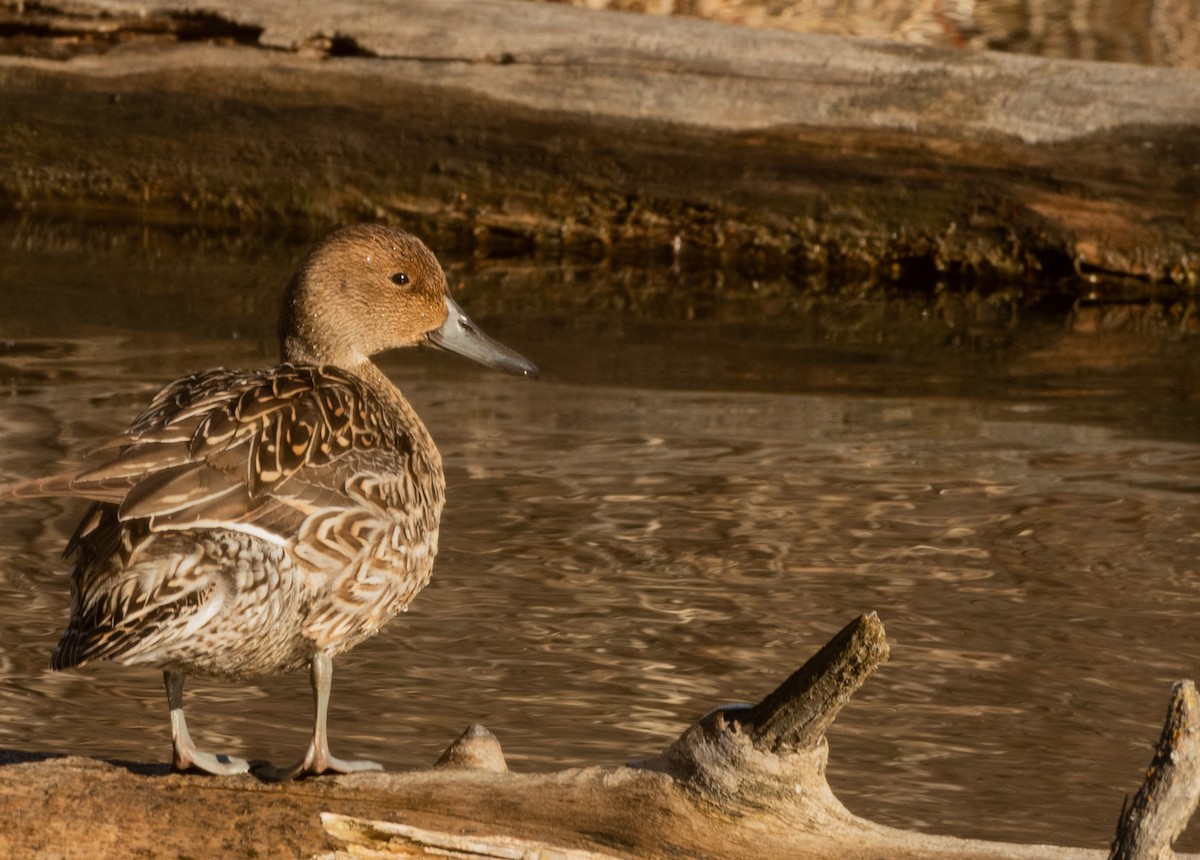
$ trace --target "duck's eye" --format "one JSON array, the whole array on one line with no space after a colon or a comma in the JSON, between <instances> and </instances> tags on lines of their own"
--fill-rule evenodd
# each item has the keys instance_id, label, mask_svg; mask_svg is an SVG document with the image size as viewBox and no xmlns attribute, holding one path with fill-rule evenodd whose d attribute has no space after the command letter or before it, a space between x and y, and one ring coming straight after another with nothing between
<instances>
[{"instance_id":1,"label":"duck's eye","mask_svg":"<svg viewBox=\"0 0 1200 860\"><path fill-rule=\"evenodd\" d=\"M406 273L398 272L391 276L391 281L398 286L407 286L410 282L410 278Z\"/></svg>"}]
</instances>

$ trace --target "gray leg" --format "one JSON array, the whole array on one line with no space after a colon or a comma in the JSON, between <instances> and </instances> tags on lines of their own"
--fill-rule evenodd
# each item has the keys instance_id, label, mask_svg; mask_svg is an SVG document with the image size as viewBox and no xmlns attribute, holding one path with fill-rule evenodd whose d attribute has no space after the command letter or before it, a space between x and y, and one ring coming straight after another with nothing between
<instances>
[{"instance_id":1,"label":"gray leg","mask_svg":"<svg viewBox=\"0 0 1200 860\"><path fill-rule=\"evenodd\" d=\"M193 768L215 775L227 775L243 773L249 771L249 762L240 758L198 751L190 737L186 724L183 709L184 674L164 671L164 683L169 704L173 746L173 768L181 771Z\"/></svg>"},{"instance_id":2,"label":"gray leg","mask_svg":"<svg viewBox=\"0 0 1200 860\"><path fill-rule=\"evenodd\" d=\"M264 779L289 780L305 774L315 775L329 771L344 773L383 769L381 765L372 761L348 761L337 759L330 754L327 736L327 713L332 681L332 658L320 652L311 659L311 679L315 708L314 730L312 740L304 758L288 769L279 769L269 766L257 767L254 772Z\"/></svg>"}]
</instances>

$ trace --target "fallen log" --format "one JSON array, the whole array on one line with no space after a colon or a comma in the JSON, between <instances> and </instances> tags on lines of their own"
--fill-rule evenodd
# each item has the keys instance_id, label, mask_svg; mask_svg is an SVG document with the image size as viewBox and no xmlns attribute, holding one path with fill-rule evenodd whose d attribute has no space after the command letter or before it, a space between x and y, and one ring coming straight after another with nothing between
<instances>
[{"instance_id":1,"label":"fallen log","mask_svg":"<svg viewBox=\"0 0 1200 860\"><path fill-rule=\"evenodd\" d=\"M367 856L551 857L585 860L674 857L815 860L863 857L911 858L1102 860L1102 850L979 841L921 834L881 826L854 815L836 799L824 778L829 749L824 732L857 689L888 657L883 623L873 613L856 618L792 676L754 706L724 706L703 717L658 757L617 768L592 767L537 774L511 773L496 740L485 728L473 726L454 742L433 769L408 773L367 773L282 784L263 784L250 776L216 777L169 773L166 767L11 752L0 754L0 805L7 823L0 831L0 855L84 857L126 855L358 857ZM1195 770L1182 769L1172 778L1195 793ZM1192 735L1171 717L1163 736ZM1165 825L1171 832L1151 844L1170 846L1178 816Z\"/></svg>"},{"instance_id":2,"label":"fallen log","mask_svg":"<svg viewBox=\"0 0 1200 860\"><path fill-rule=\"evenodd\" d=\"M939 279L1043 276L1043 286L1081 295L1142 299L1186 297L1200 267L1200 237L1194 204L1200 118L1200 72L929 49L503 0L390 4L203 0L45 0L36 4L6 1L0 14L0 211L66 211L277 227L368 219L401 220L444 242L462 241L484 257L543 252L556 258L649 257L708 272L716 262L748 279L900 282L928 293Z\"/></svg>"}]
</instances>

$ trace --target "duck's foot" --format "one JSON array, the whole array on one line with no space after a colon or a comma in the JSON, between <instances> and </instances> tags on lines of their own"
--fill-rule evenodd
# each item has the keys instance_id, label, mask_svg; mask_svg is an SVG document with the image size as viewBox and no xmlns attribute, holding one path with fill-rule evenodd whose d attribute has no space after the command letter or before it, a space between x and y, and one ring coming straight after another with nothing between
<instances>
[{"instance_id":1,"label":"duck's foot","mask_svg":"<svg viewBox=\"0 0 1200 860\"><path fill-rule=\"evenodd\" d=\"M170 671L164 671L164 682L169 704L173 746L172 766L175 771L195 770L214 775L232 775L245 773L250 770L250 764L246 759L225 755L220 755L199 751L190 737L183 711L183 696L184 675Z\"/></svg>"},{"instance_id":2,"label":"duck's foot","mask_svg":"<svg viewBox=\"0 0 1200 860\"><path fill-rule=\"evenodd\" d=\"M216 754L199 751L193 748L189 750L180 750L177 746L173 754L172 769L182 772L191 771L198 771L214 775L235 775L249 772L251 768L250 762L242 758L221 754Z\"/></svg>"},{"instance_id":3,"label":"duck's foot","mask_svg":"<svg viewBox=\"0 0 1200 860\"><path fill-rule=\"evenodd\" d=\"M328 654L317 652L311 657L311 682L315 706L314 729L312 739L304 757L292 767L278 768L265 762L254 762L253 774L264 781L287 781L306 776L331 772L345 774L367 771L383 771L382 764L369 760L348 761L335 758L330 754L326 727L332 672L332 659Z\"/></svg>"},{"instance_id":4,"label":"duck's foot","mask_svg":"<svg viewBox=\"0 0 1200 860\"><path fill-rule=\"evenodd\" d=\"M283 781L330 772L345 774L367 771L383 771L382 765L373 761L348 761L337 759L330 754L326 729L328 704L331 686L332 670L332 657L319 651L311 657L311 683L314 697L315 713L313 736L305 756L293 766L281 769L266 763L255 763L253 771L256 776L266 781Z\"/></svg>"},{"instance_id":5,"label":"duck's foot","mask_svg":"<svg viewBox=\"0 0 1200 860\"><path fill-rule=\"evenodd\" d=\"M342 760L331 756L315 757L310 749L310 754L290 767L279 768L267 762L255 762L252 771L255 776L265 781L274 782L288 781L299 778L327 773L345 774L368 771L383 771L383 766L377 762L366 760Z\"/></svg>"}]
</instances>

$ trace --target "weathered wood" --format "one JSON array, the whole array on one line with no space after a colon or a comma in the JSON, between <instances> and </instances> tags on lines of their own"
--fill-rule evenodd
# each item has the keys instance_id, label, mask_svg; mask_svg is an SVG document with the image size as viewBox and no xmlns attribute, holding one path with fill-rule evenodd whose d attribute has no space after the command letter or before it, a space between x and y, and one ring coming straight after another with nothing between
<instances>
[{"instance_id":1,"label":"weathered wood","mask_svg":"<svg viewBox=\"0 0 1200 860\"><path fill-rule=\"evenodd\" d=\"M869 677L888 657L889 651L882 623L875 613L868 613L851 622L783 684L748 711L736 715L736 720L748 731L755 747L776 752L784 748L809 747L819 742L842 708Z\"/></svg>"},{"instance_id":2,"label":"weathered wood","mask_svg":"<svg viewBox=\"0 0 1200 860\"><path fill-rule=\"evenodd\" d=\"M62 4L0 2L7 15L0 56L0 208L23 211L104 207L103 212L272 225L380 218L412 222L471 244L480 254L664 255L677 246L682 266L728 265L758 277L911 280L927 291L937 279L963 273L1023 277L1041 270L1079 292L1100 290L1111 274L1138 277L1133 297L1184 296L1200 267L1200 228L1195 207L1195 165L1200 158L1200 72L1052 61L982 52L950 52L671 19L599 13L513 0L415 0L403 4L262 0L63 0Z\"/></svg>"},{"instance_id":3,"label":"weathered wood","mask_svg":"<svg viewBox=\"0 0 1200 860\"><path fill-rule=\"evenodd\" d=\"M804 665L756 705L718 708L701 719L659 756L632 765L669 773L677 783L695 791L705 802L731 814L741 814L748 808L772 808L790 816L801 803L805 817L850 820L854 818L829 791L825 778L828 750L823 734L852 695L889 655L882 623L873 612L853 620Z\"/></svg>"},{"instance_id":4,"label":"weathered wood","mask_svg":"<svg viewBox=\"0 0 1200 860\"><path fill-rule=\"evenodd\" d=\"M1122 812L1110 856L1111 860L1170 860L1174 855L1172 845L1185 828L1200 801L1200 697L1193 682L1185 680L1175 685L1161 736L1145 779L1133 800Z\"/></svg>"}]
</instances>

